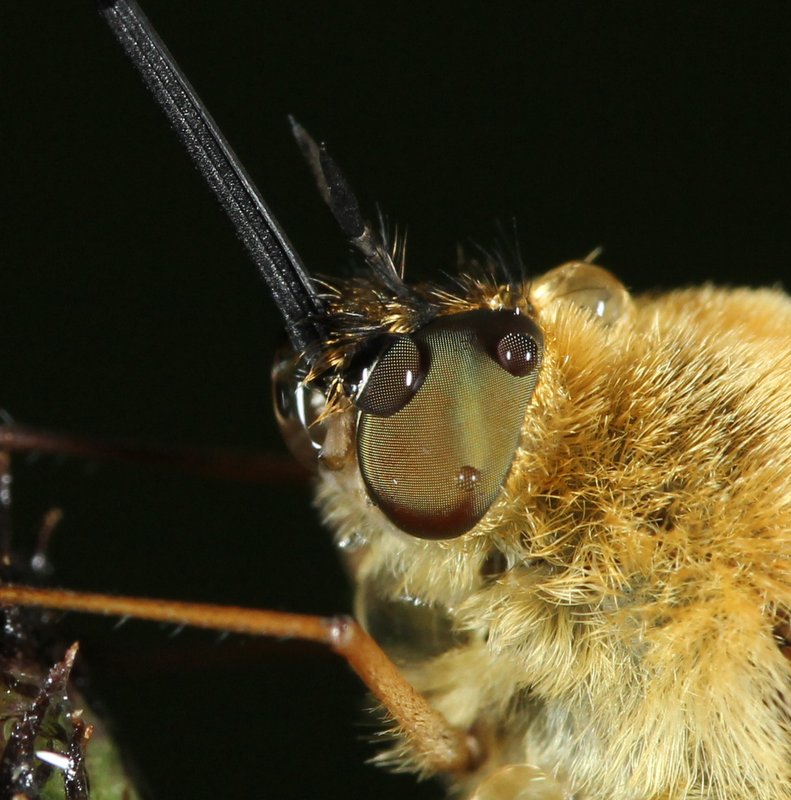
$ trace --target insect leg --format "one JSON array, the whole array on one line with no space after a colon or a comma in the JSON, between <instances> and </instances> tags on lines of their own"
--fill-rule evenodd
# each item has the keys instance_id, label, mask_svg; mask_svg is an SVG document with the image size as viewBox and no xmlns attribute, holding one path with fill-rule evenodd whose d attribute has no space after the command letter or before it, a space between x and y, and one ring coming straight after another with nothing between
<instances>
[{"instance_id":1,"label":"insect leg","mask_svg":"<svg viewBox=\"0 0 791 800\"><path fill-rule=\"evenodd\" d=\"M473 768L478 759L474 738L455 728L410 685L373 639L350 617L323 617L237 607L86 593L12 585L0 586L0 604L34 606L112 616L119 616L257 636L269 636L300 639L325 645L344 658L390 715L419 758L420 766L429 773L460 773Z\"/></svg>"},{"instance_id":2,"label":"insect leg","mask_svg":"<svg viewBox=\"0 0 791 800\"><path fill-rule=\"evenodd\" d=\"M306 471L291 459L262 453L152 444L120 439L102 439L51 431L14 424L0 425L0 452L29 452L57 454L89 459L99 459L178 469L201 476L256 484L297 483L306 477Z\"/></svg>"}]
</instances>

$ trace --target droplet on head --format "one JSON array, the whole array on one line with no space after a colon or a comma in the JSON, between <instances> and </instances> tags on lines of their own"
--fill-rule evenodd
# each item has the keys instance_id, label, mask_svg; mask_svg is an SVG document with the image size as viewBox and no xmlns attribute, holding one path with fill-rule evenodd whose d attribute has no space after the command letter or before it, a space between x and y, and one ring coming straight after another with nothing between
<instances>
[{"instance_id":1,"label":"droplet on head","mask_svg":"<svg viewBox=\"0 0 791 800\"><path fill-rule=\"evenodd\" d=\"M368 542L366 537L360 530L354 529L340 536L336 540L337 546L342 550L349 552L356 552L367 546Z\"/></svg>"},{"instance_id":2,"label":"droplet on head","mask_svg":"<svg viewBox=\"0 0 791 800\"><path fill-rule=\"evenodd\" d=\"M535 281L531 290L531 299L540 307L547 307L556 302L569 302L586 309L604 325L612 325L631 311L632 303L631 297L621 282L607 270L586 262L569 262L547 272Z\"/></svg>"}]
</instances>

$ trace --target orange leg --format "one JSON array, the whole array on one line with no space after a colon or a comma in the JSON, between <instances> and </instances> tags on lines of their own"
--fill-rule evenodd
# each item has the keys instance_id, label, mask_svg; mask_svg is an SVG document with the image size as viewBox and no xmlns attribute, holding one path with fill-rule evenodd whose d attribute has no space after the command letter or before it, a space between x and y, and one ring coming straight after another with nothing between
<instances>
[{"instance_id":1,"label":"orange leg","mask_svg":"<svg viewBox=\"0 0 791 800\"><path fill-rule=\"evenodd\" d=\"M120 616L243 634L301 639L325 645L344 658L389 713L416 752L428 772L459 773L473 768L477 760L476 743L472 737L456 729L411 686L377 644L352 618L345 616L331 618L245 608L85 593L11 585L0 586L0 604L34 606L112 616Z\"/></svg>"}]
</instances>

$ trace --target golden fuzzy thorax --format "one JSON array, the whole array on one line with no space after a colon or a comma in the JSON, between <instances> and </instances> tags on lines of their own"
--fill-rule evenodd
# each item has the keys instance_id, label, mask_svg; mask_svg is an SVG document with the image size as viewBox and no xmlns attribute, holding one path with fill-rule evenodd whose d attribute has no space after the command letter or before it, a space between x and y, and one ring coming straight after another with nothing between
<instances>
[{"instance_id":1,"label":"golden fuzzy thorax","mask_svg":"<svg viewBox=\"0 0 791 800\"><path fill-rule=\"evenodd\" d=\"M791 611L791 300L779 291L702 288L634 298L619 319L608 323L563 297L530 297L544 340L543 364L513 465L500 497L474 529L455 539L429 542L400 532L368 498L356 465L322 473L317 501L340 543L364 543L353 561L358 594L426 606L451 620L455 646L405 664L406 674L453 723L478 735L486 752L479 770L453 785L459 796L505 799L534 795L501 793L486 781L506 764L530 764L558 786L558 797L610 800L782 800L791 799L791 664L782 649ZM418 757L402 754L404 768L420 768Z\"/></svg>"}]
</instances>

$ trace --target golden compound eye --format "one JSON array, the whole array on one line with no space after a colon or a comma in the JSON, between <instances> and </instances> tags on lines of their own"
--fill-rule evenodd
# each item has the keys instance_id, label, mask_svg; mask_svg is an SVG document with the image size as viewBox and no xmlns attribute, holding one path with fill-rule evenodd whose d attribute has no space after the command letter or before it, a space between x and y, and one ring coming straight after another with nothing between
<instances>
[{"instance_id":1,"label":"golden compound eye","mask_svg":"<svg viewBox=\"0 0 791 800\"><path fill-rule=\"evenodd\" d=\"M497 342L497 357L500 364L507 372L516 377L525 377L537 367L538 347L536 340L526 334L519 332L508 332Z\"/></svg>"},{"instance_id":2,"label":"golden compound eye","mask_svg":"<svg viewBox=\"0 0 791 800\"><path fill-rule=\"evenodd\" d=\"M407 336L389 336L376 342L380 350L378 358L369 366L363 366L358 377L353 402L361 410L378 416L389 417L406 406L421 386L425 375L424 360L418 347L413 339Z\"/></svg>"},{"instance_id":3,"label":"golden compound eye","mask_svg":"<svg viewBox=\"0 0 791 800\"><path fill-rule=\"evenodd\" d=\"M361 409L357 432L358 463L370 497L401 530L423 538L437 539L457 537L472 528L484 515L498 495L510 469L539 371L543 338L538 326L530 318L510 311L480 310L442 317L411 335L388 344L372 368L355 402ZM410 370L416 378L405 379Z\"/></svg>"}]
</instances>

